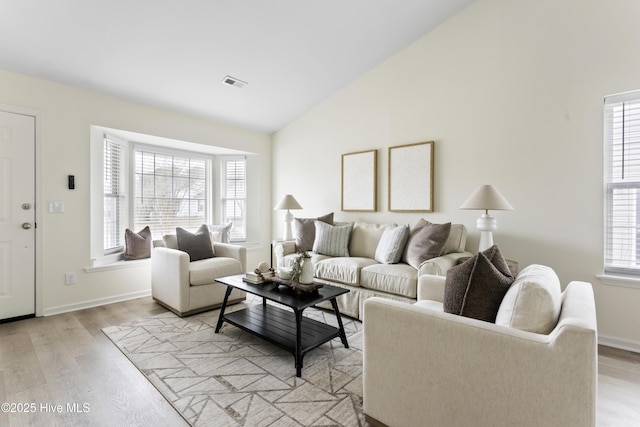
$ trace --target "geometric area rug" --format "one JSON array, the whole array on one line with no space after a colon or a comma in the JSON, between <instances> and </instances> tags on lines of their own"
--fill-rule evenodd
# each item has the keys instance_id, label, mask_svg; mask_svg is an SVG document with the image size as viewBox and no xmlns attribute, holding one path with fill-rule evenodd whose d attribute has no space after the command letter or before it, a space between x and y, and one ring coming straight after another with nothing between
<instances>
[{"instance_id":1,"label":"geometric area rug","mask_svg":"<svg viewBox=\"0 0 640 427\"><path fill-rule=\"evenodd\" d=\"M301 378L296 377L293 355L226 322L219 333L214 333L219 309L197 315L181 318L170 312L138 320L125 325L103 328L104 333L192 426L323 426L367 426L362 411L362 324L354 319L342 317L348 339L349 349L345 349L339 337L305 354ZM335 326L337 323L333 312L314 308L304 310L304 315ZM262 300L247 295L248 301L226 308L230 312Z\"/></svg>"}]
</instances>

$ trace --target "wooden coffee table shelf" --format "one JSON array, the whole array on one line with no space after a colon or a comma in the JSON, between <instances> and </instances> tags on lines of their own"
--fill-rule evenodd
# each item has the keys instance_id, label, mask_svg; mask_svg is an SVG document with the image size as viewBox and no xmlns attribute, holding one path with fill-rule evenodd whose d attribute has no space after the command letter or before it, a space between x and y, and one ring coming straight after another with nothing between
<instances>
[{"instance_id":1,"label":"wooden coffee table shelf","mask_svg":"<svg viewBox=\"0 0 640 427\"><path fill-rule=\"evenodd\" d=\"M258 284L245 283L242 275L217 279L218 282L227 286L227 290L216 328L215 332L218 333L224 322L228 323L259 337L293 354L295 359L296 375L300 378L303 365L302 361L305 353L337 337L341 339L344 346L348 349L348 343L341 318L335 298L340 295L349 292L347 289L326 285L314 292L307 294L297 294L292 289L280 286L276 283ZM303 316L304 309L327 300L331 302L338 322L337 328ZM259 305L253 305L241 310L225 313L227 303L229 295L234 288L240 289L263 298L263 303ZM275 302L291 309L292 311L267 303L267 300Z\"/></svg>"}]
</instances>

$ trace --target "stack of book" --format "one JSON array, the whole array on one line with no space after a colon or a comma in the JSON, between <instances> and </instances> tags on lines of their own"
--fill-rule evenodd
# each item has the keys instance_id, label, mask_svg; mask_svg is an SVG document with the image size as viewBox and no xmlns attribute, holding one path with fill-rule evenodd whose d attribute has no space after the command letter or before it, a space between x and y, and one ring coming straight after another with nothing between
<instances>
[{"instance_id":1,"label":"stack of book","mask_svg":"<svg viewBox=\"0 0 640 427\"><path fill-rule=\"evenodd\" d=\"M269 280L273 277L273 273L269 271L265 272L263 272L259 274L254 272L247 272L245 276L244 281L249 282L247 283L257 284L264 283Z\"/></svg>"}]
</instances>

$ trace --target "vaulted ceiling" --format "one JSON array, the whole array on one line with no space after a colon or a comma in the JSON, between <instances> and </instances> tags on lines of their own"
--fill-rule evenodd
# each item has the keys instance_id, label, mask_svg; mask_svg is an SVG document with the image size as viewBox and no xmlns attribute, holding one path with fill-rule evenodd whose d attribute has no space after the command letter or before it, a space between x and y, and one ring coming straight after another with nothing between
<instances>
[{"instance_id":1,"label":"vaulted ceiling","mask_svg":"<svg viewBox=\"0 0 640 427\"><path fill-rule=\"evenodd\" d=\"M474 1L468 0L139 0L0 0L0 68L101 92L159 107L249 129L271 133L281 128L364 73L410 44ZM248 83L242 88L222 83L227 75Z\"/></svg>"}]
</instances>

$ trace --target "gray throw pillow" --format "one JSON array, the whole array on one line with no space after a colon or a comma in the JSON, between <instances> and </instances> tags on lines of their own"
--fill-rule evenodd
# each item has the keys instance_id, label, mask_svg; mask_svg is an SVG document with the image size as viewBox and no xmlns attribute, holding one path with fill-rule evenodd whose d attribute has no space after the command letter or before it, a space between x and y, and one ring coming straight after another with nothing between
<instances>
[{"instance_id":1,"label":"gray throw pillow","mask_svg":"<svg viewBox=\"0 0 640 427\"><path fill-rule=\"evenodd\" d=\"M441 224L434 224L422 219L416 225L410 234L402 260L417 269L421 263L429 259L439 256L442 252L449 236L451 228L451 223Z\"/></svg>"},{"instance_id":2,"label":"gray throw pillow","mask_svg":"<svg viewBox=\"0 0 640 427\"><path fill-rule=\"evenodd\" d=\"M313 251L320 254L337 257L349 257L348 244L353 225L352 224L336 226L330 225L316 219L315 224L315 232L316 236L313 247Z\"/></svg>"},{"instance_id":3,"label":"gray throw pillow","mask_svg":"<svg viewBox=\"0 0 640 427\"><path fill-rule=\"evenodd\" d=\"M140 232L136 233L127 228L125 231L125 246L124 259L125 261L149 258L151 255L152 241L152 237L149 226L145 226Z\"/></svg>"},{"instance_id":4,"label":"gray throw pillow","mask_svg":"<svg viewBox=\"0 0 640 427\"><path fill-rule=\"evenodd\" d=\"M504 258L495 244L488 249L477 254L465 262L450 269L447 273L445 281L444 303L443 304L445 312L494 323L501 303L510 286L515 281Z\"/></svg>"},{"instance_id":5,"label":"gray throw pillow","mask_svg":"<svg viewBox=\"0 0 640 427\"><path fill-rule=\"evenodd\" d=\"M334 212L315 218L295 218L293 223L296 247L297 251L308 251L312 250L315 239L315 228L314 221L316 220L321 221L330 225L334 225Z\"/></svg>"},{"instance_id":6,"label":"gray throw pillow","mask_svg":"<svg viewBox=\"0 0 640 427\"><path fill-rule=\"evenodd\" d=\"M194 234L180 227L176 227L176 233L178 245L178 249L189 254L191 262L214 257L214 252L209 231L207 225L203 224Z\"/></svg>"},{"instance_id":7,"label":"gray throw pillow","mask_svg":"<svg viewBox=\"0 0 640 427\"><path fill-rule=\"evenodd\" d=\"M409 226L406 224L396 226L392 225L387 227L384 231L376 248L374 259L379 263L388 264L394 264L399 262L401 258L405 248L410 232Z\"/></svg>"}]
</instances>

